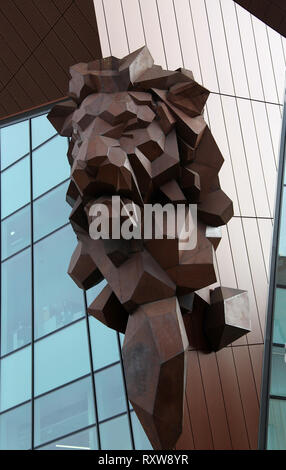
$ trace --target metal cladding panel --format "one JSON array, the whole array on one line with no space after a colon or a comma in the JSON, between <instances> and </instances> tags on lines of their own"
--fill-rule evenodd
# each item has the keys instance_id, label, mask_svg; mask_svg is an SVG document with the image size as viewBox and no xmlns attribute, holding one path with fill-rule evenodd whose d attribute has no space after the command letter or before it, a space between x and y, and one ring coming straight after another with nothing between
<instances>
[{"instance_id":1,"label":"metal cladding panel","mask_svg":"<svg viewBox=\"0 0 286 470\"><path fill-rule=\"evenodd\" d=\"M0 4L0 28L1 32L0 45L1 52L0 67L0 119L6 118L57 100L65 97L67 93L69 77L69 67L75 63L93 60L102 57L93 4L92 0L47 0L40 2L34 2L30 0L10 0Z\"/></svg>"},{"instance_id":2,"label":"metal cladding panel","mask_svg":"<svg viewBox=\"0 0 286 470\"><path fill-rule=\"evenodd\" d=\"M249 291L253 331L220 352L207 355L194 349L189 351L184 430L177 445L177 449L257 449L260 388L265 317L268 291L269 259L272 234L278 152L283 99L286 43L284 38L242 8L236 3L252 3L226 0L121 0L94 0L103 57L113 55L122 57L146 43L157 64L170 69L184 67L193 71L195 79L212 91L208 102L205 117L225 158L220 175L221 186L234 202L234 218L223 230L223 237L216 253L218 282Z\"/></svg>"},{"instance_id":3,"label":"metal cladding panel","mask_svg":"<svg viewBox=\"0 0 286 470\"><path fill-rule=\"evenodd\" d=\"M259 2L254 0L235 0L237 3L275 30L285 37L286 35L286 8L284 0L259 0Z\"/></svg>"}]
</instances>

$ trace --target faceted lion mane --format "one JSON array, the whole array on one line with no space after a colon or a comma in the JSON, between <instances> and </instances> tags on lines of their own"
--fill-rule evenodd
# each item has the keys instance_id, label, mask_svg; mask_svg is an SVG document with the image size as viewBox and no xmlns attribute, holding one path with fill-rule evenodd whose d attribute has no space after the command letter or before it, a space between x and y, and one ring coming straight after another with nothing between
<instances>
[{"instance_id":1,"label":"faceted lion mane","mask_svg":"<svg viewBox=\"0 0 286 470\"><path fill-rule=\"evenodd\" d=\"M220 187L218 175L224 159L202 114L210 92L195 81L192 72L181 68L175 71L164 70L154 63L148 48L144 47L121 59L110 57L72 66L70 70L69 100L54 106L47 117L59 134L69 138L68 159L71 169L70 183L67 192L67 201L72 207L70 221L78 240L78 244L72 256L68 272L79 287L86 290L98 284L104 279L108 282L88 308L88 313L112 329L125 334L122 352L128 397L154 449L173 449L182 431L187 351L190 344L194 349L219 350L250 331L248 299L245 291L223 287L209 288L216 280L213 257L221 238L220 227L228 222L233 215L233 203ZM108 222L111 226L116 216L121 222L131 216L120 211L126 203L139 205L144 214L144 204L171 204L176 212L179 204L197 204L197 242L195 247L182 250L178 233L173 239L168 238L164 227L162 239L92 239L89 231L93 218L89 209L96 203L105 204L108 209ZM121 196L118 213L111 212L113 196Z\"/></svg>"}]
</instances>

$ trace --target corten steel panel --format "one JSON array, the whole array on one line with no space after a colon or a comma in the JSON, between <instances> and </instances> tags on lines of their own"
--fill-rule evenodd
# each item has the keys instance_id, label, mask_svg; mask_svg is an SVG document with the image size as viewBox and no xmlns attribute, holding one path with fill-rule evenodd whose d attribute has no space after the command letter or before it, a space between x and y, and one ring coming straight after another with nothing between
<instances>
[{"instance_id":1,"label":"corten steel panel","mask_svg":"<svg viewBox=\"0 0 286 470\"><path fill-rule=\"evenodd\" d=\"M240 346L238 347L233 347L234 359L241 395L242 403L245 415L246 425L250 443L250 449L257 449L258 441L259 406L259 402L253 374L253 366L250 358L249 347Z\"/></svg>"},{"instance_id":2,"label":"corten steel panel","mask_svg":"<svg viewBox=\"0 0 286 470\"><path fill-rule=\"evenodd\" d=\"M286 35L286 5L284 0L235 0L236 4L237 3L275 30L285 37Z\"/></svg>"},{"instance_id":3,"label":"corten steel panel","mask_svg":"<svg viewBox=\"0 0 286 470\"><path fill-rule=\"evenodd\" d=\"M249 346L251 361L253 367L255 383L259 401L260 401L260 395L262 374L263 354L263 345L259 344L257 345L253 345Z\"/></svg>"},{"instance_id":4,"label":"corten steel panel","mask_svg":"<svg viewBox=\"0 0 286 470\"><path fill-rule=\"evenodd\" d=\"M186 388L186 392L190 421L193 434L194 445L195 449L213 449L214 447L210 423L205 394L199 362L199 357L197 351L190 351L188 354L187 379Z\"/></svg>"},{"instance_id":5,"label":"corten steel panel","mask_svg":"<svg viewBox=\"0 0 286 470\"><path fill-rule=\"evenodd\" d=\"M193 433L191 425L189 410L189 408L187 398L185 393L184 403L185 411L184 416L183 427L184 431L181 435L177 442L176 446L176 450L185 449L195 450L194 444Z\"/></svg>"},{"instance_id":6,"label":"corten steel panel","mask_svg":"<svg viewBox=\"0 0 286 470\"><path fill-rule=\"evenodd\" d=\"M1 52L0 71L0 119L64 98L68 88L69 73L68 72L69 66L82 61L88 61L102 57L93 2L92 0L47 0L43 1L23 0L8 0L0 3L0 48Z\"/></svg>"},{"instance_id":7,"label":"corten steel panel","mask_svg":"<svg viewBox=\"0 0 286 470\"><path fill-rule=\"evenodd\" d=\"M185 430L176 448L181 449L192 448L193 442L196 449L255 449L257 445L258 405L257 391L252 373L252 367L248 347L241 346L226 348L218 352L207 355L190 350L188 358L187 393L187 413L191 421L185 426ZM257 354L255 365L257 360L257 374L261 368L262 345L255 345L256 350L253 354ZM190 439L190 447L188 447L188 435Z\"/></svg>"},{"instance_id":8,"label":"corten steel panel","mask_svg":"<svg viewBox=\"0 0 286 470\"><path fill-rule=\"evenodd\" d=\"M128 49L133 50L146 42L156 62L166 68L168 61L178 60L180 66L193 70L196 79L216 94L210 95L207 107L206 118L225 158L220 177L221 186L234 202L235 216L231 223L223 229L223 238L217 251L218 279L221 283L248 290L250 294L253 325L251 333L212 357L201 358L201 354L194 350L189 352L184 431L177 445L177 449L212 449L219 445L221 437L226 431L226 421L229 435L225 442L234 449L257 448L259 401L261 376L265 311L273 221L273 210L276 186L276 173L280 132L281 105L284 91L285 51L285 39L275 31L263 26L236 2L229 0L174 0L162 11L163 2L152 0L133 0L132 5L136 25L135 29L128 6L131 0L123 0L121 9L119 0L94 0L102 48L104 57L114 53L113 47L122 47L122 55ZM120 24L127 28L121 46L115 44L122 32L118 32L109 12L111 2L117 8ZM216 394L221 389L218 408L213 407L211 382L215 384ZM222 428L218 430L214 427L214 416L221 416ZM286 8L284 0L273 0L272 13L275 9L273 4ZM260 70L269 67L267 74L262 76ZM279 17L282 26L284 19L279 11ZM249 3L260 5L264 0ZM264 58L260 53L267 47ZM222 68L227 69L227 74L222 74ZM254 172L254 160L258 171ZM224 97L229 93L235 96ZM264 103L271 98L271 103Z\"/></svg>"},{"instance_id":9,"label":"corten steel panel","mask_svg":"<svg viewBox=\"0 0 286 470\"><path fill-rule=\"evenodd\" d=\"M234 363L233 351L232 348L225 348L216 354L221 384L225 406L231 441L233 449L249 449L249 440L246 427L239 385Z\"/></svg>"},{"instance_id":10,"label":"corten steel panel","mask_svg":"<svg viewBox=\"0 0 286 470\"><path fill-rule=\"evenodd\" d=\"M218 369L217 359L215 354L209 354L199 353L199 361L203 383L208 411L210 424L213 437L214 447L216 449L230 450L232 448L226 411Z\"/></svg>"}]
</instances>

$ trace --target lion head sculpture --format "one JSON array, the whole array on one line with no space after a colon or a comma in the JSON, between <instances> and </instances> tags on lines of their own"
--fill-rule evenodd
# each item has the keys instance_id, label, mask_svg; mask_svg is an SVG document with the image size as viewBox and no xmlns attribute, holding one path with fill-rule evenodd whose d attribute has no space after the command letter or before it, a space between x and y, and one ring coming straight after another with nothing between
<instances>
[{"instance_id":1,"label":"lion head sculpture","mask_svg":"<svg viewBox=\"0 0 286 470\"><path fill-rule=\"evenodd\" d=\"M197 346L202 344L210 350L217 350L229 344L250 330L247 295L245 291L223 287L211 290L207 287L216 282L213 256L221 237L219 227L227 223L233 215L233 203L220 187L218 175L224 159L203 117L203 111L209 92L195 81L192 72L184 69L169 72L154 64L148 48L144 47L122 59L111 57L72 66L69 93L71 100L55 106L47 117L61 135L70 138L68 158L71 168L71 179L67 194L67 201L72 207L70 220L79 242L70 262L69 273L80 288L88 289L105 278L108 283L89 307L88 312L109 327L126 334L122 350L128 396L154 448L159 449L173 449L182 430L186 356L189 338ZM91 209L98 203L106 205L109 227L117 220L129 220L133 213L123 210L127 203L141 208L143 212L147 204L171 204L176 212L180 204L195 204L197 208L197 237L195 246L181 250L179 232L171 239L164 224L161 238L123 239L122 235L107 239L93 239L90 230L95 218ZM114 195L121 197L116 211L112 205ZM182 314L189 317L187 335Z\"/></svg>"}]
</instances>

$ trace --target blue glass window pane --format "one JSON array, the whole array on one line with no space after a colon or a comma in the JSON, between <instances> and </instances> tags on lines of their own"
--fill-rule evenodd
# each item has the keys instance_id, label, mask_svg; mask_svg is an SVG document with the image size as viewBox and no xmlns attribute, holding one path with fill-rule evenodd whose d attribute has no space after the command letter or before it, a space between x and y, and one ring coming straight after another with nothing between
<instances>
[{"instance_id":1,"label":"blue glass window pane","mask_svg":"<svg viewBox=\"0 0 286 470\"><path fill-rule=\"evenodd\" d=\"M33 152L33 197L35 198L47 191L69 177L70 170L66 154L67 152L67 139L59 136L57 136Z\"/></svg>"},{"instance_id":2,"label":"blue glass window pane","mask_svg":"<svg viewBox=\"0 0 286 470\"><path fill-rule=\"evenodd\" d=\"M274 323L273 336L273 342L280 344L286 344L286 289L280 288L276 288L275 301Z\"/></svg>"},{"instance_id":3,"label":"blue glass window pane","mask_svg":"<svg viewBox=\"0 0 286 470\"><path fill-rule=\"evenodd\" d=\"M120 363L119 364L103 370L95 374L95 381L97 401L98 413L99 421L104 420L126 411L126 403L124 387Z\"/></svg>"},{"instance_id":4,"label":"blue glass window pane","mask_svg":"<svg viewBox=\"0 0 286 470\"><path fill-rule=\"evenodd\" d=\"M104 280L100 282L100 283L86 291L87 301L87 305L89 306L95 299L107 284L106 280L104 278Z\"/></svg>"},{"instance_id":5,"label":"blue glass window pane","mask_svg":"<svg viewBox=\"0 0 286 470\"><path fill-rule=\"evenodd\" d=\"M55 129L51 124L47 118L47 114L45 114L32 119L31 121L32 127L32 148L34 148L41 144L57 133Z\"/></svg>"},{"instance_id":6,"label":"blue glass window pane","mask_svg":"<svg viewBox=\"0 0 286 470\"><path fill-rule=\"evenodd\" d=\"M144 430L135 412L131 412L131 418L133 433L135 445L136 450L153 450L149 440L146 435Z\"/></svg>"},{"instance_id":7,"label":"blue glass window pane","mask_svg":"<svg viewBox=\"0 0 286 470\"><path fill-rule=\"evenodd\" d=\"M25 205L30 201L30 172L29 157L27 157L22 160L3 172L1 175L1 217L3 218Z\"/></svg>"},{"instance_id":8,"label":"blue glass window pane","mask_svg":"<svg viewBox=\"0 0 286 470\"><path fill-rule=\"evenodd\" d=\"M26 404L18 407L1 415L0 416L0 450L26 450L31 448L31 402Z\"/></svg>"},{"instance_id":9,"label":"blue glass window pane","mask_svg":"<svg viewBox=\"0 0 286 470\"><path fill-rule=\"evenodd\" d=\"M30 206L26 206L25 208L17 212L13 215L2 221L1 226L1 250L2 259L4 259L23 249L31 243L31 231L30 210Z\"/></svg>"},{"instance_id":10,"label":"blue glass window pane","mask_svg":"<svg viewBox=\"0 0 286 470\"><path fill-rule=\"evenodd\" d=\"M91 340L94 370L102 368L112 363L116 362L120 360L119 355L118 345L116 333L115 331L107 327L100 322L94 318L90 316L89 318L90 326Z\"/></svg>"},{"instance_id":11,"label":"blue glass window pane","mask_svg":"<svg viewBox=\"0 0 286 470\"><path fill-rule=\"evenodd\" d=\"M95 423L94 396L93 397L91 377L88 377L43 396L35 399L35 445L39 445L91 425Z\"/></svg>"},{"instance_id":12,"label":"blue glass window pane","mask_svg":"<svg viewBox=\"0 0 286 470\"><path fill-rule=\"evenodd\" d=\"M90 373L90 362L87 335L86 321L84 319L35 343L35 395L41 394L47 391L67 383L89 373Z\"/></svg>"},{"instance_id":13,"label":"blue glass window pane","mask_svg":"<svg viewBox=\"0 0 286 470\"><path fill-rule=\"evenodd\" d=\"M272 356L271 379L271 388L270 393L273 395L286 396L286 351L285 346L272 346Z\"/></svg>"},{"instance_id":14,"label":"blue glass window pane","mask_svg":"<svg viewBox=\"0 0 286 470\"><path fill-rule=\"evenodd\" d=\"M124 343L125 335L121 333L119 333L121 348L122 348Z\"/></svg>"},{"instance_id":15,"label":"blue glass window pane","mask_svg":"<svg viewBox=\"0 0 286 470\"><path fill-rule=\"evenodd\" d=\"M1 371L1 379L0 383L1 395L1 412L28 400L31 398L31 347L29 346L2 359L0 363Z\"/></svg>"},{"instance_id":16,"label":"blue glass window pane","mask_svg":"<svg viewBox=\"0 0 286 470\"><path fill-rule=\"evenodd\" d=\"M16 124L5 127L0 130L1 159L1 166L2 170L13 163L21 157L29 152L29 121L27 120Z\"/></svg>"},{"instance_id":17,"label":"blue glass window pane","mask_svg":"<svg viewBox=\"0 0 286 470\"><path fill-rule=\"evenodd\" d=\"M53 443L49 444L38 449L39 450L73 450L71 451L80 450L98 450L97 441L97 436L96 427L92 427L92 428L76 433L71 436L65 438L61 438Z\"/></svg>"},{"instance_id":18,"label":"blue glass window pane","mask_svg":"<svg viewBox=\"0 0 286 470\"><path fill-rule=\"evenodd\" d=\"M2 263L1 271L1 354L3 355L23 346L31 341L31 254L30 249L28 249Z\"/></svg>"},{"instance_id":19,"label":"blue glass window pane","mask_svg":"<svg viewBox=\"0 0 286 470\"><path fill-rule=\"evenodd\" d=\"M35 244L34 249L34 265L35 307L35 333L36 337L40 337L69 323L85 315L83 295L82 290L78 288L67 273L67 271L72 253L76 245L76 237L69 225L63 229Z\"/></svg>"},{"instance_id":20,"label":"blue glass window pane","mask_svg":"<svg viewBox=\"0 0 286 470\"><path fill-rule=\"evenodd\" d=\"M100 424L101 448L104 450L131 450L132 448L129 426L127 415L124 415Z\"/></svg>"},{"instance_id":21,"label":"blue glass window pane","mask_svg":"<svg viewBox=\"0 0 286 470\"><path fill-rule=\"evenodd\" d=\"M92 348L93 362L94 370L100 369L112 363L116 362L120 360L119 353L118 345L117 336L115 331L107 327L97 320L91 316L89 317L90 323L91 342ZM105 286L108 283L104 280L96 286L90 289L86 292L87 298L87 304L90 305L95 299Z\"/></svg>"},{"instance_id":22,"label":"blue glass window pane","mask_svg":"<svg viewBox=\"0 0 286 470\"><path fill-rule=\"evenodd\" d=\"M64 183L52 191L36 200L33 204L34 218L34 240L36 241L61 226L69 222L69 216L71 212L71 208L65 200L68 183Z\"/></svg>"},{"instance_id":23,"label":"blue glass window pane","mask_svg":"<svg viewBox=\"0 0 286 470\"><path fill-rule=\"evenodd\" d=\"M286 401L282 400L274 399L270 399L269 404L268 432L268 437L267 450L286 450L286 430L285 426L286 418Z\"/></svg>"}]
</instances>

